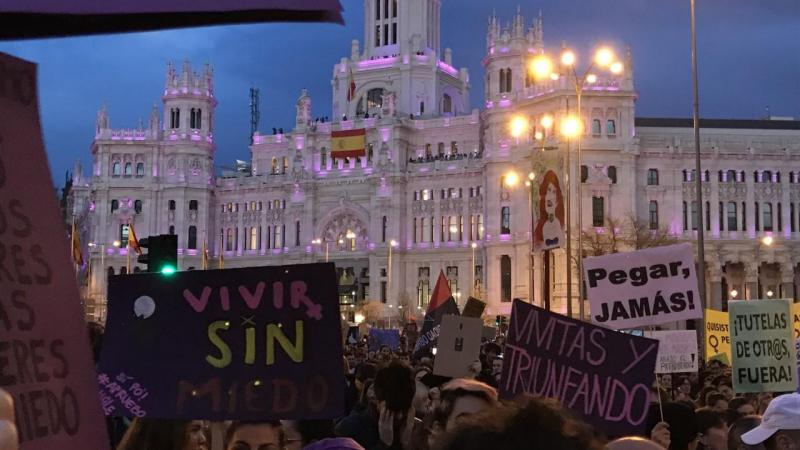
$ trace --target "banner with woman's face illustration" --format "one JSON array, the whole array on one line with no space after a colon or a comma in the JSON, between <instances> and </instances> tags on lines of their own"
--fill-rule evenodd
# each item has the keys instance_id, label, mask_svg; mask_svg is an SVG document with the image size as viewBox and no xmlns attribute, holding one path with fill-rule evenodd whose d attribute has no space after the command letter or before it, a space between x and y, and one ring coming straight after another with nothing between
<instances>
[{"instance_id":1,"label":"banner with woman's face illustration","mask_svg":"<svg viewBox=\"0 0 800 450\"><path fill-rule=\"evenodd\" d=\"M548 168L540 179L538 186L538 198L534 199L537 212L537 221L534 233L534 251L550 250L560 248L565 245L565 201L560 171Z\"/></svg>"}]
</instances>

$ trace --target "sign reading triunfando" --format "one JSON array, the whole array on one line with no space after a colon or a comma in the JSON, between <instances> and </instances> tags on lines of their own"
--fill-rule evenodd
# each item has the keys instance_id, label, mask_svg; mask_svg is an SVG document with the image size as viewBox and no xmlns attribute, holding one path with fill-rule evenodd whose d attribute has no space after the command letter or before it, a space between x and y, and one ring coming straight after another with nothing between
<instances>
[{"instance_id":1,"label":"sign reading triunfando","mask_svg":"<svg viewBox=\"0 0 800 450\"><path fill-rule=\"evenodd\" d=\"M702 312L694 264L693 250L690 244L679 244L624 253L620 253L584 259L583 265L587 294L590 303L593 322L616 329L631 328L691 319L702 318Z\"/></svg>"}]
</instances>

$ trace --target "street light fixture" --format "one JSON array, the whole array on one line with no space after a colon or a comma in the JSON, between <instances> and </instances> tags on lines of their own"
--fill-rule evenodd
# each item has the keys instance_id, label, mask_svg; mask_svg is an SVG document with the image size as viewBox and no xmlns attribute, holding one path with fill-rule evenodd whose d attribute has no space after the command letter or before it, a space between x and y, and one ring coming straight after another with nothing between
<instances>
[{"instance_id":1,"label":"street light fixture","mask_svg":"<svg viewBox=\"0 0 800 450\"><path fill-rule=\"evenodd\" d=\"M768 290L766 293L766 294L768 298L772 298L774 294L775 293L771 290Z\"/></svg>"},{"instance_id":2,"label":"street light fixture","mask_svg":"<svg viewBox=\"0 0 800 450\"><path fill-rule=\"evenodd\" d=\"M773 244L774 240L772 236L766 236L762 238L762 243L767 246L771 246Z\"/></svg>"},{"instance_id":3,"label":"street light fixture","mask_svg":"<svg viewBox=\"0 0 800 450\"><path fill-rule=\"evenodd\" d=\"M518 115L513 117L510 123L510 132L513 138L518 138L526 134L530 126L527 118L523 116Z\"/></svg>"},{"instance_id":4,"label":"street light fixture","mask_svg":"<svg viewBox=\"0 0 800 450\"><path fill-rule=\"evenodd\" d=\"M506 187L512 188L516 186L519 182L519 176L516 172L512 170L505 174L503 181Z\"/></svg>"},{"instance_id":5,"label":"street light fixture","mask_svg":"<svg viewBox=\"0 0 800 450\"><path fill-rule=\"evenodd\" d=\"M539 55L532 60L529 67L531 71L535 78L541 80L549 77L553 72L554 67L552 61L545 55Z\"/></svg>"},{"instance_id":6,"label":"street light fixture","mask_svg":"<svg viewBox=\"0 0 800 450\"><path fill-rule=\"evenodd\" d=\"M730 294L731 298L735 299L737 297L738 293L739 292L735 289L734 289L730 291Z\"/></svg>"}]
</instances>

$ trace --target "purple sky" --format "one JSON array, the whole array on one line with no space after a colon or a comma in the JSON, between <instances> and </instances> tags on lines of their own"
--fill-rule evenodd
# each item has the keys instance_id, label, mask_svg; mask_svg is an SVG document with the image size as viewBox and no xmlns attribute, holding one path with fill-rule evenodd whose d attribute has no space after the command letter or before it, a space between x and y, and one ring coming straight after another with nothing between
<instances>
[{"instance_id":1,"label":"purple sky","mask_svg":"<svg viewBox=\"0 0 800 450\"><path fill-rule=\"evenodd\" d=\"M230 26L104 36L0 43L1 50L39 63L42 115L46 145L56 183L61 183L64 174L78 158L88 165L96 111L104 101L108 106L112 127L135 127L140 117L146 120L153 102L158 102L164 81L166 61L189 59L195 67L207 61L214 66L216 93L219 103L216 116L217 164L229 165L235 158L249 159L249 87L261 88L261 130L266 132L273 127L292 128L295 102L301 88L308 88L313 98L313 116L330 116L330 82L332 65L349 53L351 39L363 40L363 0L343 0L346 26L310 24L275 24ZM795 0L698 0L698 31L701 116L724 118L762 118L768 105L772 115L800 117L800 8ZM632 46L636 86L640 95L637 105L637 116L691 116L689 25L689 0L543 0L524 4L522 10L528 21L541 9L544 16L544 36L547 47L557 48L562 40L579 50L579 58L597 43L609 43L622 50L627 43ZM470 69L473 107L482 101L483 85L480 61L485 52L486 21L493 8L503 23L511 20L519 2L508 0L442 0L442 46L453 48L454 65Z\"/></svg>"}]
</instances>

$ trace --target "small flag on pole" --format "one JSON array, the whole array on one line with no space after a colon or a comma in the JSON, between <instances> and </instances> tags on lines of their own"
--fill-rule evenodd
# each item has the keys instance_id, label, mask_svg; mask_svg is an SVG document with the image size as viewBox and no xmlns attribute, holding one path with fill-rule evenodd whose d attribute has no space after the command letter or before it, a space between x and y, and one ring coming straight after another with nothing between
<instances>
[{"instance_id":1,"label":"small flag on pole","mask_svg":"<svg viewBox=\"0 0 800 450\"><path fill-rule=\"evenodd\" d=\"M354 79L352 68L349 68L348 79L348 91L347 98L348 102L352 101L354 99L356 90L356 85Z\"/></svg>"},{"instance_id":2,"label":"small flag on pole","mask_svg":"<svg viewBox=\"0 0 800 450\"><path fill-rule=\"evenodd\" d=\"M133 224L129 224L128 246L134 250L138 255L142 255L142 251L139 245L134 229Z\"/></svg>"},{"instance_id":3,"label":"small flag on pole","mask_svg":"<svg viewBox=\"0 0 800 450\"><path fill-rule=\"evenodd\" d=\"M202 258L202 269L207 271L208 267L208 255L207 244L205 240L203 241Z\"/></svg>"},{"instance_id":4,"label":"small flag on pole","mask_svg":"<svg viewBox=\"0 0 800 450\"><path fill-rule=\"evenodd\" d=\"M73 222L71 228L71 249L73 262L80 268L83 264L83 258L80 241L78 234L76 225L73 218Z\"/></svg>"}]
</instances>

